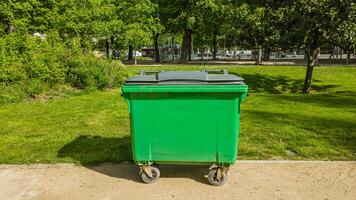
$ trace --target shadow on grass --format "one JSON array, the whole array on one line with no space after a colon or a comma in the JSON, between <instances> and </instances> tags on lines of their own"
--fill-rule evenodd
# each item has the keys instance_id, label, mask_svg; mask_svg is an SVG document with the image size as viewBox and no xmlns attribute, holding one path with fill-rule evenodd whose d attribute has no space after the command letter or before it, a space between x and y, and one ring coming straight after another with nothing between
<instances>
[{"instance_id":1,"label":"shadow on grass","mask_svg":"<svg viewBox=\"0 0 356 200\"><path fill-rule=\"evenodd\" d=\"M274 124L270 127L282 127L287 124L294 126L296 131L290 135L286 134L281 134L280 130L275 133L267 133L263 136L265 140L260 141L269 141L268 137L276 137L287 144L289 149L303 157L314 157L319 158L326 157L326 158L334 156L335 159L340 158L337 152L344 154L343 156L349 159L355 159L356 153L356 121L350 121L339 119L322 118L322 117L300 115L289 113L277 113L258 111L245 110L243 115L251 119L257 124ZM300 150L307 147L312 150L305 156ZM321 152L319 151L322 146L327 152ZM329 152L335 152L335 155L330 155ZM273 129L268 129L264 129L273 131ZM274 144L265 144L268 146ZM306 131L300 131L304 129Z\"/></svg>"},{"instance_id":2,"label":"shadow on grass","mask_svg":"<svg viewBox=\"0 0 356 200\"><path fill-rule=\"evenodd\" d=\"M72 141L61 148L58 152L57 157L68 157L72 159L81 164L93 164L105 162L117 162L131 159L131 141L130 137L116 138L108 138L99 136L83 135L76 138Z\"/></svg>"},{"instance_id":3,"label":"shadow on grass","mask_svg":"<svg viewBox=\"0 0 356 200\"><path fill-rule=\"evenodd\" d=\"M131 160L131 137L115 138L109 138L98 136L84 135L78 137L69 143L65 145L58 151L57 156L62 158L69 157L87 168L112 177L130 180L137 182L142 182L138 173L140 169L132 163L130 164L113 164L115 162ZM208 166L175 166L165 165L163 166L159 166L161 173L161 177L178 178L190 178L198 182L208 184L207 179L203 177L208 171Z\"/></svg>"},{"instance_id":4,"label":"shadow on grass","mask_svg":"<svg viewBox=\"0 0 356 200\"><path fill-rule=\"evenodd\" d=\"M339 108L348 109L348 108L352 109L356 109L356 93L344 92L337 92L339 93L328 94L306 95L291 96L287 95L279 95L278 98L279 100L283 100L296 102L300 102L304 103L321 105L321 106L333 108Z\"/></svg>"},{"instance_id":5,"label":"shadow on grass","mask_svg":"<svg viewBox=\"0 0 356 200\"><path fill-rule=\"evenodd\" d=\"M304 79L293 79L287 76L272 76L264 75L256 73L254 74L235 73L231 73L242 77L245 79L244 81L249 87L250 92L256 93L261 92L273 94L279 94L287 92L294 93L301 92L303 85ZM328 91L329 89L337 87L337 85L317 85L313 84L312 89L319 92L322 91ZM313 83L319 83L322 81L317 80L313 80Z\"/></svg>"}]
</instances>

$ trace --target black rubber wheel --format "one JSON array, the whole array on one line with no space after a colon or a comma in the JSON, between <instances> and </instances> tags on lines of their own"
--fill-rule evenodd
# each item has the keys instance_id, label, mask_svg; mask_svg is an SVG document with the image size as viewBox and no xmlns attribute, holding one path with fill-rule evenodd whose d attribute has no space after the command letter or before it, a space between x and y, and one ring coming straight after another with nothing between
<instances>
[{"instance_id":1,"label":"black rubber wheel","mask_svg":"<svg viewBox=\"0 0 356 200\"><path fill-rule=\"evenodd\" d=\"M158 168L152 166L151 169L152 177L150 177L143 171L141 174L141 178L144 183L151 184L155 182L159 179L160 175L160 172Z\"/></svg>"},{"instance_id":2,"label":"black rubber wheel","mask_svg":"<svg viewBox=\"0 0 356 200\"><path fill-rule=\"evenodd\" d=\"M227 172L225 172L223 173L221 178L220 180L217 178L218 168L214 168L209 171L208 177L208 181L209 181L211 185L216 186L220 186L224 185L227 181Z\"/></svg>"}]
</instances>

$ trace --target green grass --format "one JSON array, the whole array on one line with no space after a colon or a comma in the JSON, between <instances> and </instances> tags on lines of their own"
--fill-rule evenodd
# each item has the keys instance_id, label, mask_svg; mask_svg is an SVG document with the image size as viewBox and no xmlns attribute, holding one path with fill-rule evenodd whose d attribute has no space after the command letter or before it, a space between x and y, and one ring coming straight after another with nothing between
<instances>
[{"instance_id":1,"label":"green grass","mask_svg":"<svg viewBox=\"0 0 356 200\"><path fill-rule=\"evenodd\" d=\"M356 67L319 67L315 69L313 87L314 89L310 95L300 94L305 71L305 67L279 67L265 66L261 67L187 66L135 67L129 66L130 75L136 73L142 68L149 70L197 70L203 68L215 69L228 68L231 73L235 73L245 78L246 82L250 87L250 94L246 102L242 106L239 148L239 159L273 159L342 160L356 160ZM35 101L4 105L0 106L0 163L41 163L72 162L85 164L109 161L130 160L130 140L129 136L130 128L126 103L120 96L120 89L108 91L89 93L43 101Z\"/></svg>"}]
</instances>

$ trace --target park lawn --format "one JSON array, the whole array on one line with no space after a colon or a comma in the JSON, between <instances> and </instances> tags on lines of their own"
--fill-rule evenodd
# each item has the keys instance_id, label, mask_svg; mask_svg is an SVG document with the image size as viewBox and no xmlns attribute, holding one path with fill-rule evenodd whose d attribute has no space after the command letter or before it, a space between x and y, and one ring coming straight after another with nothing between
<instances>
[{"instance_id":1,"label":"park lawn","mask_svg":"<svg viewBox=\"0 0 356 200\"><path fill-rule=\"evenodd\" d=\"M236 67L224 66L160 66L152 67L128 66L129 74L136 74L140 69L153 70L198 70L202 68L215 69L227 68L229 72L237 74L243 77L251 89L247 101L242 104L239 149L238 159L256 159L331 160L356 160L356 67L317 67L314 73L313 92L309 95L301 94L300 91L305 73L305 67L289 66L240 66ZM129 116L126 103L120 95L120 89L100 91L44 101L38 100L0 106L0 163L51 163L64 162L85 164L92 163L124 161L131 159L130 128Z\"/></svg>"}]
</instances>

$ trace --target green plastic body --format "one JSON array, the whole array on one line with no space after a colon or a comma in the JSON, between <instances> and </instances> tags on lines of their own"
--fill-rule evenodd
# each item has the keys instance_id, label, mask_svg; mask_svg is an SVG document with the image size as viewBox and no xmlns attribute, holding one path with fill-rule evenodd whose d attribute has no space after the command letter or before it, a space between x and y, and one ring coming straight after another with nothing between
<instances>
[{"instance_id":1,"label":"green plastic body","mask_svg":"<svg viewBox=\"0 0 356 200\"><path fill-rule=\"evenodd\" d=\"M246 97L248 89L246 85L124 85L122 88L123 95L128 102L130 115L133 158L136 164L150 164L155 163L160 164L164 163L171 164L209 164L216 163L222 165L227 165L232 164L236 161L237 153L240 108L241 101Z\"/></svg>"}]
</instances>

